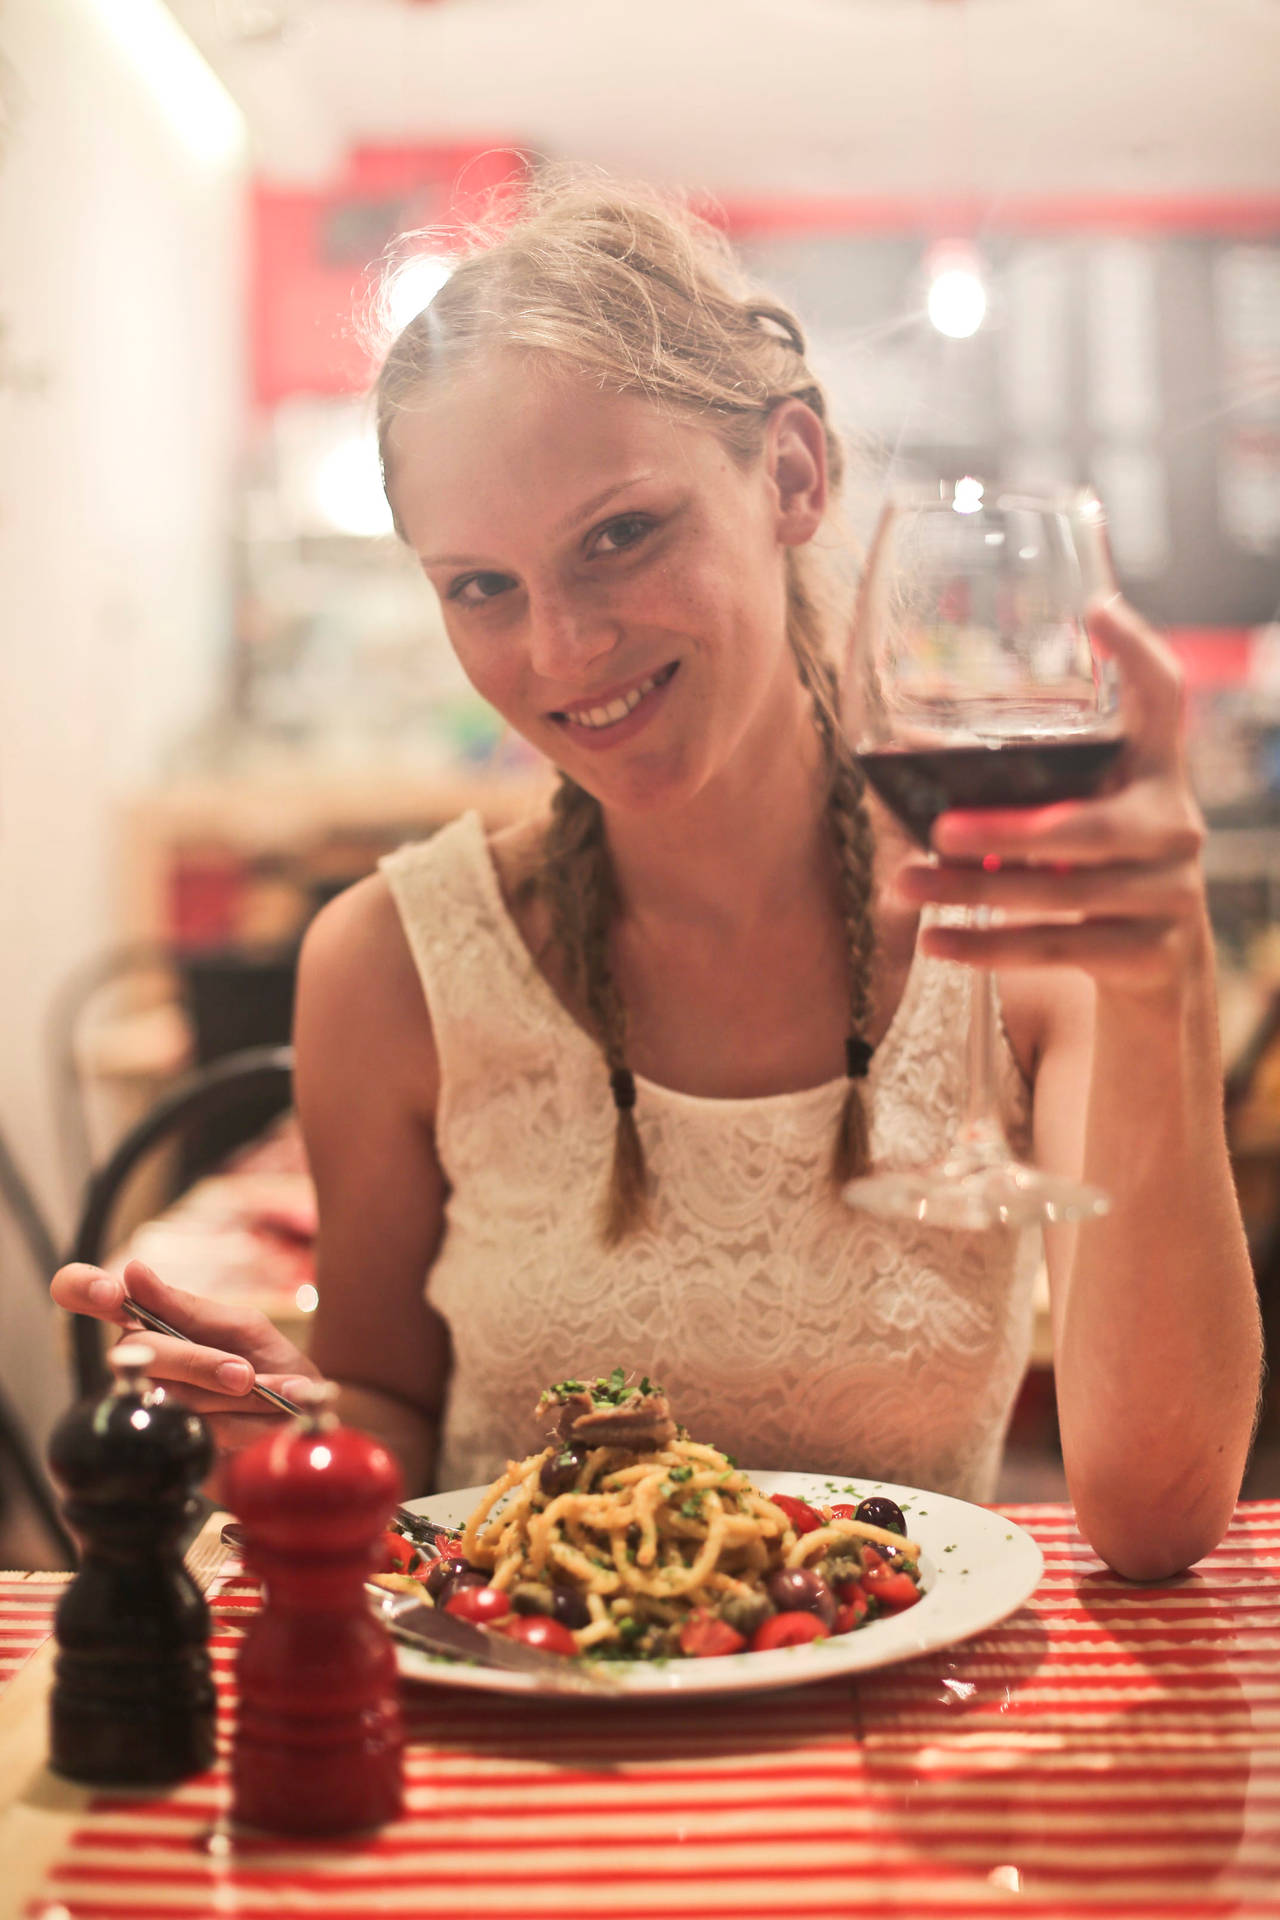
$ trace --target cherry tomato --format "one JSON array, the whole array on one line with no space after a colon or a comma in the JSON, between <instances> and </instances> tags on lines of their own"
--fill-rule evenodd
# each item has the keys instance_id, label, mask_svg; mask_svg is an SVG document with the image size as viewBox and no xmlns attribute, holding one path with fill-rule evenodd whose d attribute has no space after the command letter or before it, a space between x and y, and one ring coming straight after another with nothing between
<instances>
[{"instance_id":1,"label":"cherry tomato","mask_svg":"<svg viewBox=\"0 0 1280 1920\"><path fill-rule=\"evenodd\" d=\"M382 1536L388 1567L406 1574L417 1574L421 1566L421 1555L414 1543L395 1530L387 1529Z\"/></svg>"},{"instance_id":2,"label":"cherry tomato","mask_svg":"<svg viewBox=\"0 0 1280 1920\"><path fill-rule=\"evenodd\" d=\"M789 1611L775 1614L763 1621L751 1637L750 1646L752 1651L770 1651L827 1637L829 1629L811 1612Z\"/></svg>"},{"instance_id":3,"label":"cherry tomato","mask_svg":"<svg viewBox=\"0 0 1280 1920\"><path fill-rule=\"evenodd\" d=\"M920 1591L912 1577L903 1571L896 1571L884 1563L880 1562L865 1567L861 1577L861 1585L864 1592L892 1611L900 1611L916 1603L921 1597Z\"/></svg>"},{"instance_id":4,"label":"cherry tomato","mask_svg":"<svg viewBox=\"0 0 1280 1920\"><path fill-rule=\"evenodd\" d=\"M862 1624L867 1615L870 1603L867 1595L857 1583L852 1583L841 1590L842 1596L838 1605L832 1630L836 1634L843 1634L854 1630Z\"/></svg>"},{"instance_id":5,"label":"cherry tomato","mask_svg":"<svg viewBox=\"0 0 1280 1920\"><path fill-rule=\"evenodd\" d=\"M511 1615L498 1622L494 1630L536 1649L569 1656L576 1655L577 1647L570 1631L558 1622L544 1615Z\"/></svg>"},{"instance_id":6,"label":"cherry tomato","mask_svg":"<svg viewBox=\"0 0 1280 1920\"><path fill-rule=\"evenodd\" d=\"M491 1624L511 1614L510 1596L504 1591L488 1586L461 1586L454 1588L445 1602L444 1610L455 1616L480 1624Z\"/></svg>"},{"instance_id":7,"label":"cherry tomato","mask_svg":"<svg viewBox=\"0 0 1280 1920\"><path fill-rule=\"evenodd\" d=\"M856 1510L852 1505L840 1504L825 1509L830 1519L843 1518L852 1520L856 1518Z\"/></svg>"},{"instance_id":8,"label":"cherry tomato","mask_svg":"<svg viewBox=\"0 0 1280 1920\"><path fill-rule=\"evenodd\" d=\"M692 1657L713 1657L736 1653L746 1647L747 1639L726 1621L704 1612L699 1612L690 1616L679 1632L679 1643L682 1653Z\"/></svg>"},{"instance_id":9,"label":"cherry tomato","mask_svg":"<svg viewBox=\"0 0 1280 1920\"><path fill-rule=\"evenodd\" d=\"M463 1559L462 1541L459 1535L454 1537L438 1537L434 1543L436 1556L442 1558Z\"/></svg>"},{"instance_id":10,"label":"cherry tomato","mask_svg":"<svg viewBox=\"0 0 1280 1920\"><path fill-rule=\"evenodd\" d=\"M780 1494L769 1496L771 1503L782 1510L796 1533L802 1535L817 1529L824 1524L821 1514L805 1502L792 1496Z\"/></svg>"}]
</instances>

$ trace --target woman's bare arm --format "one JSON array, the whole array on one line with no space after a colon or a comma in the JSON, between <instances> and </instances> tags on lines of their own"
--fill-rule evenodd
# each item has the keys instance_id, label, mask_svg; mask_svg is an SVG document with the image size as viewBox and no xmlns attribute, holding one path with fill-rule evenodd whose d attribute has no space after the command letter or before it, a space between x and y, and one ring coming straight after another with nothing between
<instances>
[{"instance_id":1,"label":"woman's bare arm","mask_svg":"<svg viewBox=\"0 0 1280 1920\"><path fill-rule=\"evenodd\" d=\"M309 929L300 956L295 1021L295 1096L318 1200L317 1309L308 1353L323 1374L339 1383L341 1416L378 1435L401 1460L408 1495L424 1492L429 1485L448 1366L447 1329L425 1301L426 1277L442 1231L444 1183L433 1144L437 1059L423 993L386 881L374 875L323 908Z\"/></svg>"},{"instance_id":2,"label":"woman's bare arm","mask_svg":"<svg viewBox=\"0 0 1280 1920\"><path fill-rule=\"evenodd\" d=\"M1200 863L1203 826L1189 786L1182 745L1182 690L1177 666L1159 639L1118 599L1092 610L1094 638L1119 662L1124 688L1126 745L1120 785L1094 799L1035 810L943 815L934 834L944 865L904 868L899 885L916 904L932 899L1005 909L1008 920L988 928L930 927L921 938L929 952L1009 970L1012 991L1039 1005L1034 1111L1038 1154L1047 1165L1084 1175L1112 1196L1104 1219L1047 1232L1064 1464L1080 1524L1095 1548L1119 1571L1137 1579L1165 1577L1204 1555L1221 1538L1239 1490L1254 1425L1261 1365L1260 1314L1225 1141L1212 940Z\"/></svg>"},{"instance_id":3,"label":"woman's bare arm","mask_svg":"<svg viewBox=\"0 0 1280 1920\"><path fill-rule=\"evenodd\" d=\"M1261 1343L1255 1291L1226 1148L1211 968L1189 970L1180 996L1152 1002L1094 992L1079 976L1061 983L1035 1085L1036 1154L1044 1164L1080 1171L1112 1196L1111 1212L1095 1222L1046 1230L1055 1339L1056 1385L1064 1463L1081 1530L1111 1566L1135 1579L1167 1577L1198 1560L1220 1540L1239 1492L1256 1414Z\"/></svg>"}]
</instances>

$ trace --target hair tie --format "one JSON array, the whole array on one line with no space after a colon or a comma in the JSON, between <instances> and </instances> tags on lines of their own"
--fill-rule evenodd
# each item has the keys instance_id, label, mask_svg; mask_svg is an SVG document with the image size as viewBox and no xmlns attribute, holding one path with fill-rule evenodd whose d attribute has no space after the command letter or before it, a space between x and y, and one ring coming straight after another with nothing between
<instances>
[{"instance_id":1,"label":"hair tie","mask_svg":"<svg viewBox=\"0 0 1280 1920\"><path fill-rule=\"evenodd\" d=\"M610 1074L610 1085L615 1106L620 1113L634 1108L636 1104L636 1087L633 1073L628 1067L614 1069Z\"/></svg>"},{"instance_id":2,"label":"hair tie","mask_svg":"<svg viewBox=\"0 0 1280 1920\"><path fill-rule=\"evenodd\" d=\"M867 1076L874 1049L872 1045L859 1036L848 1036L845 1041L846 1063L846 1075L852 1079L861 1079Z\"/></svg>"}]
</instances>

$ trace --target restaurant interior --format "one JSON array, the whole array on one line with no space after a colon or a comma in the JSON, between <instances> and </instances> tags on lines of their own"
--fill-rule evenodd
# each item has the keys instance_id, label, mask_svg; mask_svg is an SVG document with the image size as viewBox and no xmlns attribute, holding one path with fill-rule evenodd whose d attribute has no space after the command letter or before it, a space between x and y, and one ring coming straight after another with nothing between
<instances>
[{"instance_id":1,"label":"restaurant interior","mask_svg":"<svg viewBox=\"0 0 1280 1920\"><path fill-rule=\"evenodd\" d=\"M1280 8L1253 0L569 0L8 0L0 16L0 888L6 936L0 946L0 1401L0 1565L67 1565L47 1509L48 1434L83 1380L67 1324L48 1302L50 1266L76 1242L94 1175L186 1074L239 1051L288 1041L297 942L315 911L393 848L474 807L492 824L516 818L545 792L548 771L469 686L448 648L435 598L392 532L374 448L368 388L385 342L442 284L485 197L560 159L688 192L805 318L851 452L850 539L855 548L894 482L992 472L1032 489L1093 484L1107 505L1115 565L1126 597L1167 634L1187 678L1187 753L1209 832L1204 858L1217 945L1226 1102L1233 1163L1274 1356L1280 1339L1280 114ZM306 1332L313 1213L299 1143L271 1086L140 1157L98 1233L104 1255L128 1244L180 1284L223 1286ZM1061 1498L1049 1336L1041 1329L1011 1430L1002 1499ZM1280 1496L1280 1406L1268 1399L1246 1492ZM237 1187L226 1159L266 1129L269 1145Z\"/></svg>"}]
</instances>

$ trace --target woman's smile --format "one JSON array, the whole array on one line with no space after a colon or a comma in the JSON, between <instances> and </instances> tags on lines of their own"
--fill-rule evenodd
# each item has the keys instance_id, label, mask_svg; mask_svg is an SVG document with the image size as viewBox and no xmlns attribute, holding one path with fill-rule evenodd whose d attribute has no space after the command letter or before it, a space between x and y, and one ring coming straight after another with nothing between
<instances>
[{"instance_id":1,"label":"woman's smile","mask_svg":"<svg viewBox=\"0 0 1280 1920\"><path fill-rule=\"evenodd\" d=\"M596 750L628 740L646 724L661 703L661 696L678 670L679 662L674 660L652 674L619 689L615 688L595 695L590 704L578 703L550 713L549 718L588 749Z\"/></svg>"}]
</instances>

